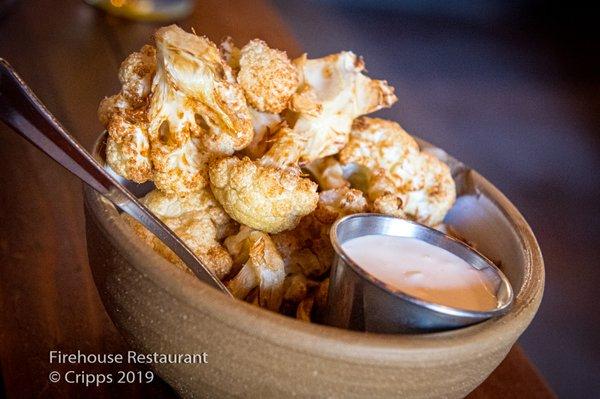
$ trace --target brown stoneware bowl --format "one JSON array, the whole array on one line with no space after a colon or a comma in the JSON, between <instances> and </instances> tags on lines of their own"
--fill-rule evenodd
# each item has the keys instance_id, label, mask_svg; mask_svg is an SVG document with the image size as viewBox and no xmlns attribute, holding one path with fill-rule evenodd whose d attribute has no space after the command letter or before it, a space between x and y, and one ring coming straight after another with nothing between
<instances>
[{"instance_id":1,"label":"brown stoneware bowl","mask_svg":"<svg viewBox=\"0 0 600 399\"><path fill-rule=\"evenodd\" d=\"M207 364L158 364L152 367L183 397L303 397L376 398L380 397L427 398L457 398L465 396L484 380L500 363L535 315L543 295L544 275L542 255L532 231L516 208L487 180L436 148L430 148L452 167L460 198L445 220L460 234L475 244L479 251L498 263L512 285L516 295L514 306L503 316L470 327L447 332L415 335L391 335L364 333L302 322L229 298L169 263L146 246L120 218L115 208L90 188L85 188L85 209L89 260L97 287L108 313L133 350L142 353L207 353Z\"/></svg>"}]
</instances>

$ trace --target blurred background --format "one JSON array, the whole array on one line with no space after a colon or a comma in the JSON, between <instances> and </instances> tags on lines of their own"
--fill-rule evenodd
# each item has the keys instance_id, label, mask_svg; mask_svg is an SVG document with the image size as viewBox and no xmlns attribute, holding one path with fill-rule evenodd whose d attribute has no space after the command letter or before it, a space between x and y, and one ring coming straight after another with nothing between
<instances>
[{"instance_id":1,"label":"blurred background","mask_svg":"<svg viewBox=\"0 0 600 399\"><path fill-rule=\"evenodd\" d=\"M400 100L394 107L378 114L397 121L409 132L438 145L482 173L520 209L538 237L546 263L546 291L539 313L519 342L557 394L566 398L600 397L600 311L596 309L600 280L600 41L597 12L576 2L563 3L532 0L419 1L415 0L273 0L273 4L301 46L313 58L348 49L364 57L370 77L389 80ZM52 20L40 20L24 1L0 0L0 55L9 58L20 71L32 70L31 60L20 56L24 49L40 56L40 67L69 70L70 75L46 77L35 73L23 74L43 100L66 104L61 108L50 108L71 131L93 138L100 127L95 118L96 100L117 89L116 69L119 61L141 44L124 49L116 39L132 35L149 38L149 34L140 35L133 23L122 24L109 20L112 31L107 31L83 1L69 7L73 24L55 27ZM43 43L59 40L82 54L80 59L48 53ZM201 8L203 1L182 0L183 7L172 9L169 0L159 0L172 14L185 14L194 4ZM222 27L193 26L198 33L214 34L222 28L235 36L235 23ZM279 26L266 31L252 32L277 47ZM12 17L10 8L33 21L25 28ZM111 68L116 72L88 78L94 69ZM226 22L231 4L213 12ZM71 181L71 189L79 193L79 182ZM109 4L108 0L86 0L90 3ZM74 98L70 93L84 93L85 98ZM121 54L120 60L110 58L109 53ZM80 209L80 201L73 200L72 206ZM123 0L110 0L115 4L125 4ZM72 231L84 231L79 224ZM51 1L38 1L48 7Z\"/></svg>"},{"instance_id":2,"label":"blurred background","mask_svg":"<svg viewBox=\"0 0 600 399\"><path fill-rule=\"evenodd\" d=\"M278 1L276 5L302 46L313 58L342 50L351 50L363 56L370 76L388 80L396 89L399 100L394 107L378 114L397 121L409 132L434 143L478 170L505 193L524 215L538 238L546 264L546 288L540 311L519 342L560 397L579 398L600 397L600 311L596 308L600 283L600 39L597 14L582 4L523 0L518 1L486 0L465 1L369 0Z\"/></svg>"}]
</instances>

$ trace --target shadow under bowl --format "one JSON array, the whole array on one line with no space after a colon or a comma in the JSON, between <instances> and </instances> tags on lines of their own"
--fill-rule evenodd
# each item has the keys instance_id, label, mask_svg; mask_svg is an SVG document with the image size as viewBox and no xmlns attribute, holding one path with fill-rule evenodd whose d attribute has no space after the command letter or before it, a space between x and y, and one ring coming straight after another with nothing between
<instances>
[{"instance_id":1,"label":"shadow under bowl","mask_svg":"<svg viewBox=\"0 0 600 399\"><path fill-rule=\"evenodd\" d=\"M327 397L360 398L364 397L455 398L464 397L485 379L499 364L534 317L543 295L544 271L542 255L533 233L520 213L497 189L478 173L426 143L419 142L425 150L433 152L450 166L457 184L458 200L444 221L460 235L477 246L478 251L498 264L512 285L515 295L514 304L504 316L462 329L431 334L399 335L365 333L306 323L258 308L242 301L235 301L169 263L139 239L110 203L87 186L84 191L88 255L95 282L107 312L132 349L140 353L188 354L207 353L207 364L155 364L152 368L183 397Z\"/></svg>"}]
</instances>

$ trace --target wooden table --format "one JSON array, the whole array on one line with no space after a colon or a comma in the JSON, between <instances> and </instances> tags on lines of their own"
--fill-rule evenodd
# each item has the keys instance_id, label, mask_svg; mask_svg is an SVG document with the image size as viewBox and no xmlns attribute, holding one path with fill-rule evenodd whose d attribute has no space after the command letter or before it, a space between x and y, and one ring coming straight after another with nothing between
<instances>
[{"instance_id":1,"label":"wooden table","mask_svg":"<svg viewBox=\"0 0 600 399\"><path fill-rule=\"evenodd\" d=\"M127 395L132 398L150 395L154 397L174 397L174 393L161 381L146 385L109 384L93 387L48 382L48 373L54 369L48 359L50 349L64 352L109 353L125 352L127 348L105 312L91 277L86 255L80 182L13 133L5 125L0 125L0 323L0 389L11 398L39 396L85 396L104 397ZM116 71L121 60L129 53L148 41L156 26L125 21L108 16L76 0L71 0L58 3L52 0L38 0L18 3L0 22L0 56L11 62L51 111L88 149L101 129L96 117L97 105L101 97L118 91ZM240 44L257 36L295 56L302 52L272 6L264 1L233 1L201 0L191 17L179 24L217 41L229 34ZM475 398L544 398L555 397L517 345L500 366L470 397ZM124 366L100 365L77 369L86 372L115 372Z\"/></svg>"}]
</instances>

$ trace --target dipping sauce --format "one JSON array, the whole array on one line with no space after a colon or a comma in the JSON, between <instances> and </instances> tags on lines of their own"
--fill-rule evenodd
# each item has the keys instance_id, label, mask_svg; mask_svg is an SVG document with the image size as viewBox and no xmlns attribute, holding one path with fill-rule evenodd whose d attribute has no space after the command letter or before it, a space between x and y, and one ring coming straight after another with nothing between
<instances>
[{"instance_id":1,"label":"dipping sauce","mask_svg":"<svg viewBox=\"0 0 600 399\"><path fill-rule=\"evenodd\" d=\"M456 255L444 249L415 238L381 235L367 235L351 239L342 244L342 249L354 262L371 275L395 289L420 299L434 303L467 310L484 311L496 308L497 302L494 287L498 286L492 275L473 267Z\"/></svg>"}]
</instances>

